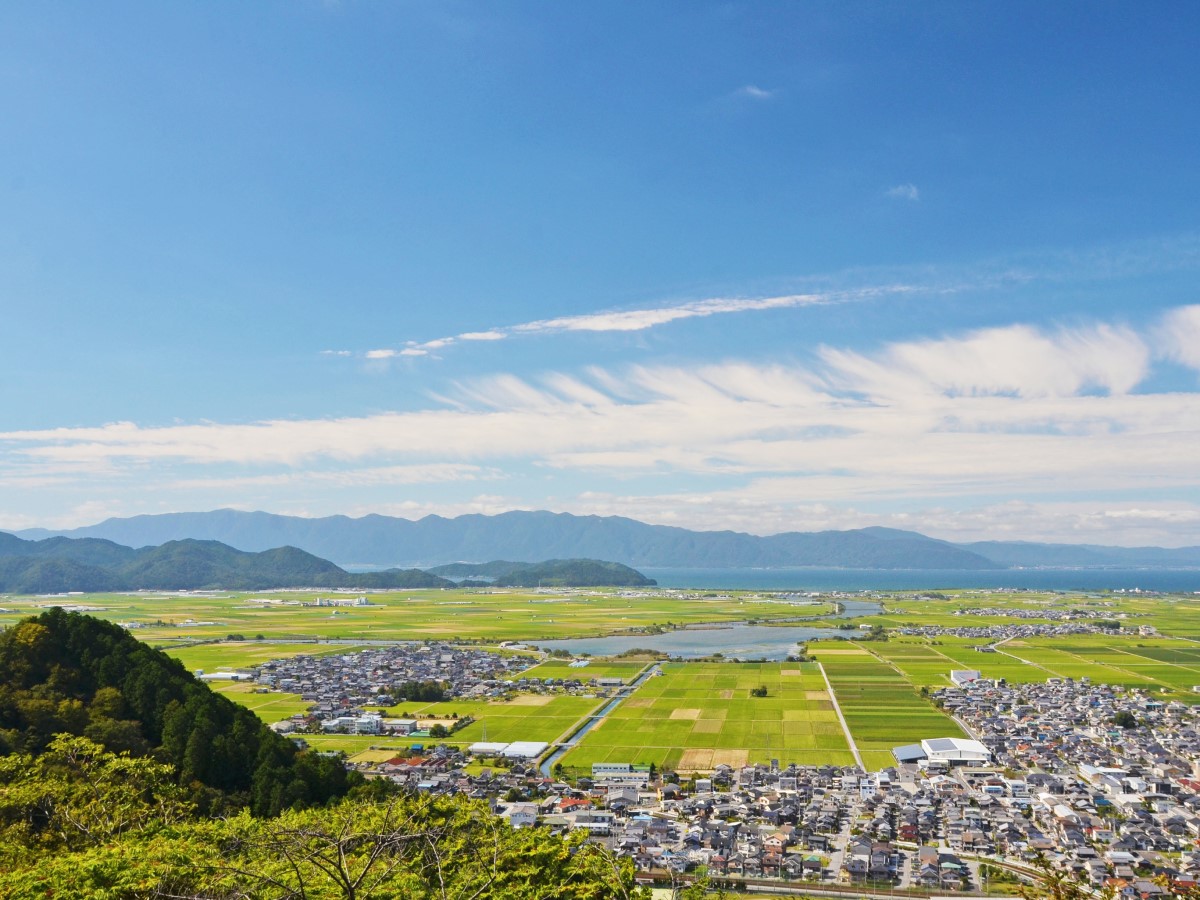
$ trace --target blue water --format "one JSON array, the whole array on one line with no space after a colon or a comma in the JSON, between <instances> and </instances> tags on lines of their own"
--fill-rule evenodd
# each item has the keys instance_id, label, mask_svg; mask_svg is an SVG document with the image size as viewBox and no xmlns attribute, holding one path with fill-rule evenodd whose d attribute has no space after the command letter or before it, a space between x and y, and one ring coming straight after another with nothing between
<instances>
[{"instance_id":1,"label":"blue water","mask_svg":"<svg viewBox=\"0 0 1200 900\"><path fill-rule=\"evenodd\" d=\"M781 660L796 652L799 644L816 639L845 638L848 634L833 627L830 620L879 614L882 608L878 603L860 600L844 600L840 613L813 618L819 622L828 623L823 627L782 625L772 626L733 624L716 627L690 627L655 635L618 635L606 637L537 641L536 646L549 650L562 649L574 654L584 653L595 656L613 656L635 648L653 650L684 658L704 657L718 652L729 658Z\"/></svg>"},{"instance_id":2,"label":"blue water","mask_svg":"<svg viewBox=\"0 0 1200 900\"><path fill-rule=\"evenodd\" d=\"M674 568L637 567L663 587L760 590L835 591L970 589L1021 588L1039 590L1139 590L1172 593L1200 593L1200 569L1115 569L1053 568L990 570L985 571L924 569L902 570L852 569L804 567L759 569Z\"/></svg>"},{"instance_id":3,"label":"blue water","mask_svg":"<svg viewBox=\"0 0 1200 900\"><path fill-rule=\"evenodd\" d=\"M796 652L799 644L810 640L847 637L847 633L833 628L819 628L799 626L767 626L733 625L725 627L702 629L682 629L658 635L624 635L607 637L535 641L537 647L548 650L565 650L570 653L597 656L613 656L636 648L658 651L674 657L693 658L719 653L729 658L781 660Z\"/></svg>"}]
</instances>

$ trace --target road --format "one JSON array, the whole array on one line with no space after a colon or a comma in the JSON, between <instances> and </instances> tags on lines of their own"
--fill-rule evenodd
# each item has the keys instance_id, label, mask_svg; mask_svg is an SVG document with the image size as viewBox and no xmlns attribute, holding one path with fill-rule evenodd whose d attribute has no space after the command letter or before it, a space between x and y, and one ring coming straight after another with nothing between
<instances>
[{"instance_id":1,"label":"road","mask_svg":"<svg viewBox=\"0 0 1200 900\"><path fill-rule=\"evenodd\" d=\"M818 667L826 684L833 708L837 716L854 759L859 768L866 771L862 758L842 712L835 693L822 664L818 661Z\"/></svg>"}]
</instances>

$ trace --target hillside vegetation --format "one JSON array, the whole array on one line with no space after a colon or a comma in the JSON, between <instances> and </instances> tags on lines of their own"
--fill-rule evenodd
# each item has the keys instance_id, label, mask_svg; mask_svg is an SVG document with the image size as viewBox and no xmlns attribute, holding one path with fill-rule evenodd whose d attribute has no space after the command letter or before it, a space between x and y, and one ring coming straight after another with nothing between
<instances>
[{"instance_id":1,"label":"hillside vegetation","mask_svg":"<svg viewBox=\"0 0 1200 900\"><path fill-rule=\"evenodd\" d=\"M348 775L340 758L302 752L261 724L253 714L207 689L176 662L99 619L54 609L0 633L0 896L10 900L150 900L156 898L223 900L387 900L468 897L484 900L646 900L649 893L635 886L633 864L575 836L564 839L540 829L513 830L479 800L401 794L386 781L364 782Z\"/></svg>"},{"instance_id":2,"label":"hillside vegetation","mask_svg":"<svg viewBox=\"0 0 1200 900\"><path fill-rule=\"evenodd\" d=\"M619 563L588 559L550 560L539 563L514 562L498 560L480 564L452 564L431 569L432 574L453 578L490 578L497 586L530 587L651 586L657 583L634 569Z\"/></svg>"},{"instance_id":3,"label":"hillside vegetation","mask_svg":"<svg viewBox=\"0 0 1200 900\"><path fill-rule=\"evenodd\" d=\"M390 570L367 573L349 573L332 563L289 545L259 552L245 552L213 540L180 540L135 550L106 540L55 538L28 542L9 534L0 533L0 591L25 594L149 589L168 590L257 590L292 587L369 589L448 588L452 582L419 570Z\"/></svg>"},{"instance_id":4,"label":"hillside vegetation","mask_svg":"<svg viewBox=\"0 0 1200 900\"><path fill-rule=\"evenodd\" d=\"M110 751L154 758L170 766L176 782L191 801L209 810L247 808L258 814L276 814L284 808L320 804L345 793L352 785L342 765L335 759L299 751L291 741L271 731L252 712L213 692L172 658L136 640L118 626L89 616L52 609L0 633L0 755L38 757L62 734L86 737Z\"/></svg>"}]
</instances>

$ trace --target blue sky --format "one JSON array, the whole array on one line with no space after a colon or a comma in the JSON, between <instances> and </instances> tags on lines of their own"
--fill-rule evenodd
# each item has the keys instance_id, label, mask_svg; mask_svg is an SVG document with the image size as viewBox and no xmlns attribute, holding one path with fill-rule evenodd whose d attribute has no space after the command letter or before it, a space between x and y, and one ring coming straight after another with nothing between
<instances>
[{"instance_id":1,"label":"blue sky","mask_svg":"<svg viewBox=\"0 0 1200 900\"><path fill-rule=\"evenodd\" d=\"M0 15L0 299L5 340L0 362L0 527L70 527L115 515L231 507L307 515L385 513L410 517L539 508L762 533L885 524L945 537L1168 545L1200 544L1200 112L1199 9L1190 4L1078 3L296 3L6 5Z\"/></svg>"}]
</instances>

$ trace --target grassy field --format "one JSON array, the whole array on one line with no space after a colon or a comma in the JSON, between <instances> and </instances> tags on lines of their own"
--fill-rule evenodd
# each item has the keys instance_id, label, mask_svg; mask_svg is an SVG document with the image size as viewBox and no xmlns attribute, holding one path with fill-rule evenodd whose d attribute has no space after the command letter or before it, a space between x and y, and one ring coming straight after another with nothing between
<instances>
[{"instance_id":1,"label":"grassy field","mask_svg":"<svg viewBox=\"0 0 1200 900\"><path fill-rule=\"evenodd\" d=\"M609 678L621 678L627 684L633 681L647 666L648 662L626 662L606 660L588 661L588 665L581 667L572 667L569 660L550 660L524 671L521 676L530 678L576 680L586 682L592 679Z\"/></svg>"},{"instance_id":2,"label":"grassy field","mask_svg":"<svg viewBox=\"0 0 1200 900\"><path fill-rule=\"evenodd\" d=\"M420 706L411 704L405 709L421 720L444 718L454 712L472 715L476 721L456 732L445 743L468 744L481 740L506 742L521 741L540 741L553 742L566 736L582 718L590 714L604 702L601 698L559 695L521 694L508 701L473 701L468 704L458 701Z\"/></svg>"},{"instance_id":3,"label":"grassy field","mask_svg":"<svg viewBox=\"0 0 1200 900\"><path fill-rule=\"evenodd\" d=\"M210 682L210 687L215 691L248 708L267 724L272 724L288 718L295 714L305 712L311 704L298 695L280 692L259 693L257 688L249 683L219 682Z\"/></svg>"},{"instance_id":4,"label":"grassy field","mask_svg":"<svg viewBox=\"0 0 1200 900\"><path fill-rule=\"evenodd\" d=\"M172 646L164 649L168 654L182 661L189 670L194 672L199 669L210 672L226 669L241 669L256 666L268 661L304 655L313 656L336 655L354 652L362 649L361 645L278 642L222 642L184 646Z\"/></svg>"},{"instance_id":5,"label":"grassy field","mask_svg":"<svg viewBox=\"0 0 1200 900\"><path fill-rule=\"evenodd\" d=\"M663 676L651 678L587 735L562 761L569 770L588 772L592 763L602 761L652 763L685 771L704 771L722 763L736 766L778 758L781 762L850 764L854 763L818 669L813 664L785 663L677 663L663 665ZM751 689L766 686L767 697L751 697Z\"/></svg>"},{"instance_id":6,"label":"grassy field","mask_svg":"<svg viewBox=\"0 0 1200 900\"><path fill-rule=\"evenodd\" d=\"M319 596L340 596L330 592L285 591L248 593L225 592L206 594L136 593L57 597L0 597L0 627L54 605L98 607L91 614L113 621L136 624L136 636L154 644L221 638L231 633L281 640L328 638L356 640L406 639L445 639L490 641L550 639L609 634L659 625L779 618L815 614L822 610L806 604L799 607L751 592L711 594L661 590L577 589L551 592L517 589L476 589L468 590L411 590L368 594L371 606L330 608L300 605Z\"/></svg>"},{"instance_id":7,"label":"grassy field","mask_svg":"<svg viewBox=\"0 0 1200 900\"><path fill-rule=\"evenodd\" d=\"M1017 683L1040 682L1052 677L1088 678L1095 682L1166 691L1187 703L1200 700L1190 689L1200 682L1200 646L1190 641L1171 638L1155 638L1127 634L1123 635L1074 635L1055 638L1034 638L1004 642L994 654L973 649L979 640L941 636L935 642L909 637L870 645L870 651L898 667L917 686L942 687L948 686L950 669L977 669L985 677Z\"/></svg>"},{"instance_id":8,"label":"grassy field","mask_svg":"<svg viewBox=\"0 0 1200 900\"><path fill-rule=\"evenodd\" d=\"M931 705L908 678L887 662L876 657L863 645L819 645L810 646L810 652L823 666L867 769L872 770L892 765L896 762L890 751L893 747L935 737L963 736L963 731L953 720Z\"/></svg>"},{"instance_id":9,"label":"grassy field","mask_svg":"<svg viewBox=\"0 0 1200 900\"><path fill-rule=\"evenodd\" d=\"M191 670L236 669L299 654L347 653L373 640L450 639L484 644L629 632L649 626L778 618L814 613L757 593L593 590L548 591L479 589L403 591L369 594L371 606L326 608L301 605L333 592L202 593L197 594L139 593L42 598L0 597L0 628L52 605L99 607L91 614L136 626L131 633L179 658ZM1121 621L1121 635L1080 635L1007 641L996 654L974 650L981 638L894 636L886 642L812 642L808 652L821 661L868 768L892 765L891 747L925 738L961 734L959 727L919 695L919 688L947 686L950 669L965 668L1017 683L1064 677L1163 690L1190 703L1200 699L1191 689L1200 679L1200 598L1097 593L946 591L935 594L899 593L883 597L884 614L859 621L893 627L937 625L951 628L1013 622L1009 615L969 613L978 609L1022 610L1045 622L1053 612L1085 610ZM815 764L853 761L816 666L791 663L674 663L664 665L664 676L650 679L563 760L581 773L596 761L651 762L684 770L770 760ZM477 720L452 736L451 743L528 740L555 742L570 733L604 702L601 698L529 694L498 702L460 701L393 708L388 714L449 723L469 714ZM567 679L620 678L629 683L645 668L646 661L597 659L578 669L565 660L531 661L530 677ZM306 708L295 695L257 693L250 685L215 682L212 687L273 723ZM380 746L398 750L429 739L315 734L313 746L356 753ZM1139 625L1153 625L1163 636L1139 636ZM766 685L768 697L750 697L750 688ZM351 643L317 644L316 639L338 639ZM222 640L233 633L249 640Z\"/></svg>"},{"instance_id":10,"label":"grassy field","mask_svg":"<svg viewBox=\"0 0 1200 900\"><path fill-rule=\"evenodd\" d=\"M1200 639L1200 595L1149 596L1128 594L1085 592L995 592L971 590L945 590L935 594L897 593L884 597L885 614L856 620L890 628L928 625L946 627L980 626L1012 623L1012 618L997 614L978 615L968 611L980 609L1018 610L1035 616L1028 622L1051 622L1050 618L1035 614L1078 610L1091 612L1120 620L1127 630L1135 631L1139 625L1152 625L1165 635L1187 638Z\"/></svg>"}]
</instances>

